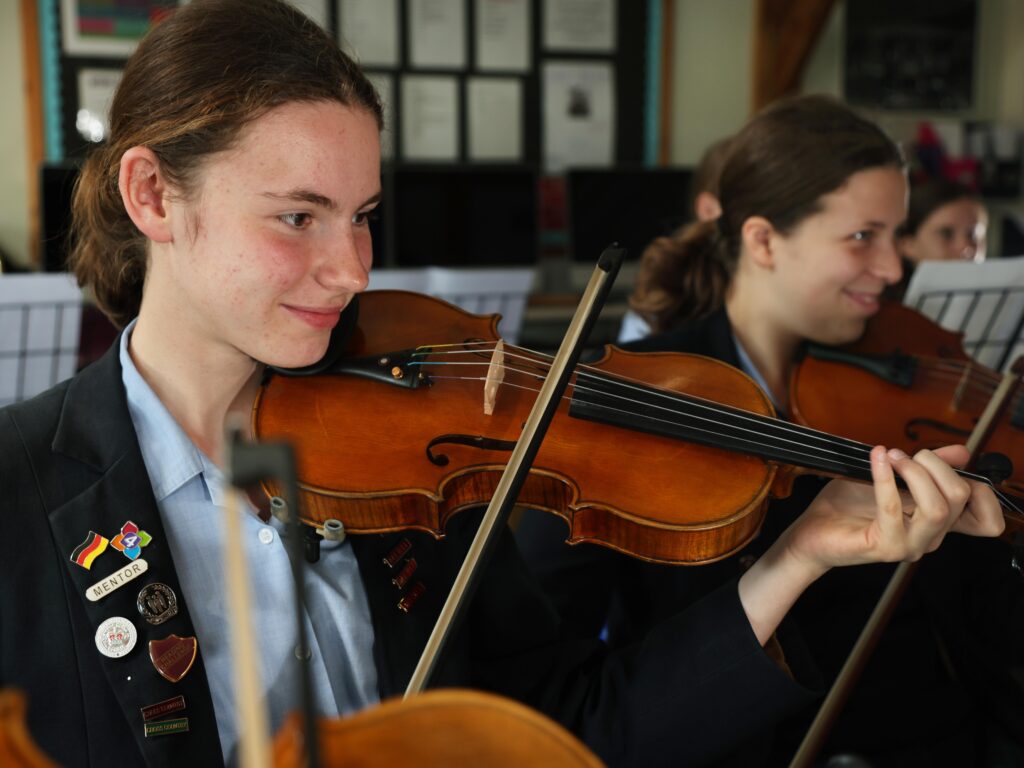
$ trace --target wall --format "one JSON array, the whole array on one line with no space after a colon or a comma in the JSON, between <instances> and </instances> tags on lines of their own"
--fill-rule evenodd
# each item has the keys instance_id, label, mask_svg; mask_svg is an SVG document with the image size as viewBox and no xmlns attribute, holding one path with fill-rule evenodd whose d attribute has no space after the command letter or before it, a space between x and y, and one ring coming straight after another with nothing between
<instances>
[{"instance_id":1,"label":"wall","mask_svg":"<svg viewBox=\"0 0 1024 768\"><path fill-rule=\"evenodd\" d=\"M748 117L751 98L751 83L754 0L675 0L671 119L672 123L671 160L673 164L694 165L707 146L716 140L738 129Z\"/></svg>"},{"instance_id":2,"label":"wall","mask_svg":"<svg viewBox=\"0 0 1024 768\"><path fill-rule=\"evenodd\" d=\"M27 144L26 136L27 120L25 105L23 56L21 38L20 3L9 0L0 3L0 74L0 145L0 162L4 168L0 176L0 246L19 263L26 264L29 258L29 211L27 187L28 179L28 168L25 160Z\"/></svg>"}]
</instances>

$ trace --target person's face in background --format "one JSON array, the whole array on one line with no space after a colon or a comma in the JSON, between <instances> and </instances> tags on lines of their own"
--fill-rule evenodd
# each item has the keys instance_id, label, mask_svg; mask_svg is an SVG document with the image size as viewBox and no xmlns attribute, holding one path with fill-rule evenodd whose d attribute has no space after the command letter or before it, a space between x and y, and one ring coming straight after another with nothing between
<instances>
[{"instance_id":1,"label":"person's face in background","mask_svg":"<svg viewBox=\"0 0 1024 768\"><path fill-rule=\"evenodd\" d=\"M945 204L935 209L922 223L914 235L907 235L899 239L899 248L902 255L914 262L933 260L962 260L983 261L985 257L985 245L988 217L983 205L977 199L963 198Z\"/></svg>"},{"instance_id":2,"label":"person's face in background","mask_svg":"<svg viewBox=\"0 0 1024 768\"><path fill-rule=\"evenodd\" d=\"M768 298L765 307L772 321L796 337L829 344L852 342L862 334L867 321L879 308L883 288L900 279L901 269L895 246L895 230L906 215L907 184L902 171L890 168L875 168L854 173L841 188L819 199L820 210L804 219L788 235L774 232L760 249L759 290ZM753 253L757 246L752 243L745 246Z\"/></svg>"}]
</instances>

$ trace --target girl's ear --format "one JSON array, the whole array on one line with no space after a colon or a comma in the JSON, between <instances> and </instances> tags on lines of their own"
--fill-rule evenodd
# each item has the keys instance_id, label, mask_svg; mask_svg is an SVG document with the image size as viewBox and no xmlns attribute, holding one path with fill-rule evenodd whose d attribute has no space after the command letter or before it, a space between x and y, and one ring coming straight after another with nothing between
<instances>
[{"instance_id":1,"label":"girl's ear","mask_svg":"<svg viewBox=\"0 0 1024 768\"><path fill-rule=\"evenodd\" d=\"M771 222L761 216L753 216L745 220L741 228L741 235L744 248L750 255L754 264L760 267L770 270L775 266L774 259L773 238L776 233Z\"/></svg>"},{"instance_id":2,"label":"girl's ear","mask_svg":"<svg viewBox=\"0 0 1024 768\"><path fill-rule=\"evenodd\" d=\"M168 186L162 173L159 160L149 148L137 146L126 151L121 159L118 184L126 211L137 228L152 241L161 243L170 242L172 238L170 220L167 204Z\"/></svg>"}]
</instances>

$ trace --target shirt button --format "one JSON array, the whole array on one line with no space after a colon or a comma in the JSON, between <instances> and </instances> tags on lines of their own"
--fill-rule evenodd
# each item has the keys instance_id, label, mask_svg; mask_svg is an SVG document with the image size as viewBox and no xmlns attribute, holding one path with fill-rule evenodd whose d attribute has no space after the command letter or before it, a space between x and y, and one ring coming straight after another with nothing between
<instances>
[{"instance_id":1,"label":"shirt button","mask_svg":"<svg viewBox=\"0 0 1024 768\"><path fill-rule=\"evenodd\" d=\"M260 528L258 535L259 540L264 544L269 545L274 541L274 533L272 529L268 528Z\"/></svg>"}]
</instances>

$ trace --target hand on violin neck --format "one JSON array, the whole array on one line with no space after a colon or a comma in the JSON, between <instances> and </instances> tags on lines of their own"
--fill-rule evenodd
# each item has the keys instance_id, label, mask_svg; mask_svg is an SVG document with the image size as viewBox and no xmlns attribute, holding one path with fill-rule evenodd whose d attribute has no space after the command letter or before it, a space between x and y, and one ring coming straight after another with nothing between
<instances>
[{"instance_id":1,"label":"hand on violin neck","mask_svg":"<svg viewBox=\"0 0 1024 768\"><path fill-rule=\"evenodd\" d=\"M832 567L879 562L914 561L937 548L950 530L980 536L998 536L1003 526L1002 511L990 487L960 477L953 469L967 463L967 452L961 445L920 451L912 458L900 451L877 446L870 452L874 485L834 479L752 568L740 578L740 597L756 635L763 645L803 590ZM907 484L905 492L897 488L897 475Z\"/></svg>"},{"instance_id":2,"label":"hand on violin neck","mask_svg":"<svg viewBox=\"0 0 1024 768\"><path fill-rule=\"evenodd\" d=\"M921 450L912 458L898 450L876 446L871 453L872 486L844 480L830 482L784 536L794 556L822 568L876 562L914 561L937 548L950 530L984 536L996 536L1001 529L1001 511L991 488L961 478L950 464L961 465L968 459L963 446L951 446L934 451ZM897 488L897 475L906 483L907 491Z\"/></svg>"}]
</instances>

